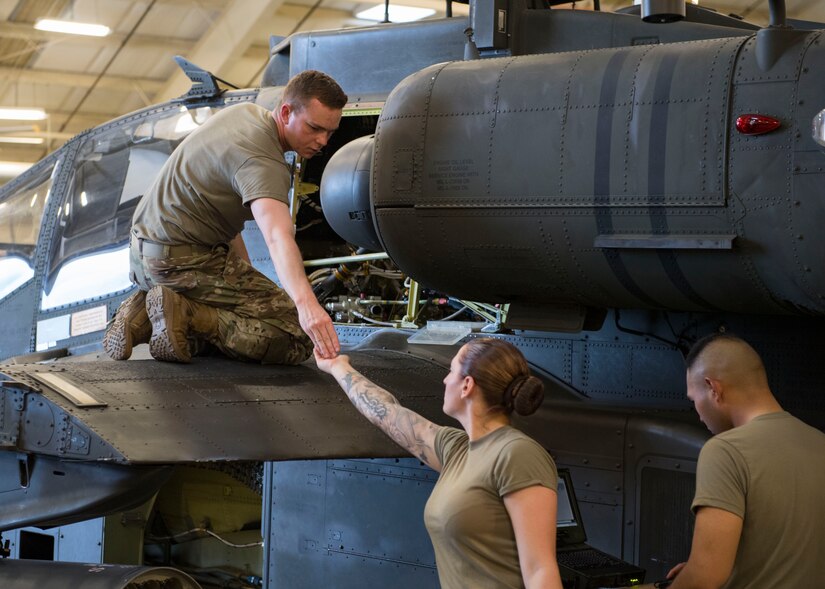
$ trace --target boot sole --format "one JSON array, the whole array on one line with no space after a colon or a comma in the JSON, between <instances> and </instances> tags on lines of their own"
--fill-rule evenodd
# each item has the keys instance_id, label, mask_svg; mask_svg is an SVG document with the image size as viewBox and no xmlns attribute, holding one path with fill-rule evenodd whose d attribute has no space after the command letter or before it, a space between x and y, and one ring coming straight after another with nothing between
<instances>
[{"instance_id":1,"label":"boot sole","mask_svg":"<svg viewBox=\"0 0 825 589\"><path fill-rule=\"evenodd\" d=\"M129 319L135 319L133 310L129 305L138 305L143 308L145 304L145 297L141 293L137 293L122 303L105 332L102 344L105 352L114 360L127 360L132 354L134 345L148 343L151 335L151 325L142 322L136 329Z\"/></svg>"},{"instance_id":2,"label":"boot sole","mask_svg":"<svg viewBox=\"0 0 825 589\"><path fill-rule=\"evenodd\" d=\"M167 316L173 321L174 307L172 303L164 305L163 287L156 287L149 291L146 298L146 307L152 326L152 335L149 343L151 356L158 360L170 362L187 363L191 362L191 354L188 348L188 342L185 350L179 349L169 332L167 322Z\"/></svg>"},{"instance_id":3,"label":"boot sole","mask_svg":"<svg viewBox=\"0 0 825 589\"><path fill-rule=\"evenodd\" d=\"M132 353L131 330L127 327L125 318L117 314L112 323L105 333L103 341L103 347L108 356L114 360L126 360L130 357Z\"/></svg>"}]
</instances>

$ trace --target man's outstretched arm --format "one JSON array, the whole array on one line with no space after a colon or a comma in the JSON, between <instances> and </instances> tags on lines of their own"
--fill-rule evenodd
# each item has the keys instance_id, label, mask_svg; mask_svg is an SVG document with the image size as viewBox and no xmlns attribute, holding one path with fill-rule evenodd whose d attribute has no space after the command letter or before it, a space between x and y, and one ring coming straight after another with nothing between
<instances>
[{"instance_id":1,"label":"man's outstretched arm","mask_svg":"<svg viewBox=\"0 0 825 589\"><path fill-rule=\"evenodd\" d=\"M298 311L300 324L324 358L332 358L338 354L340 346L331 318L318 302L307 279L301 255L294 236L294 226L286 203L269 198L259 198L251 202L252 213L264 237L279 279L285 290L295 304Z\"/></svg>"}]
</instances>

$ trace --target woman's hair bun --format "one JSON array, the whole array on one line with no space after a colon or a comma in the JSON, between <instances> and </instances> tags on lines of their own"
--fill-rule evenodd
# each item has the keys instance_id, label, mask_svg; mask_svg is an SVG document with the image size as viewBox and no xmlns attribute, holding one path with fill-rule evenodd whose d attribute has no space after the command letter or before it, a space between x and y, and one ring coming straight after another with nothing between
<instances>
[{"instance_id":1,"label":"woman's hair bun","mask_svg":"<svg viewBox=\"0 0 825 589\"><path fill-rule=\"evenodd\" d=\"M517 414L525 416L533 414L539 408L543 401L544 397L544 385L542 381L534 376L522 376L517 376L508 388L508 404Z\"/></svg>"}]
</instances>

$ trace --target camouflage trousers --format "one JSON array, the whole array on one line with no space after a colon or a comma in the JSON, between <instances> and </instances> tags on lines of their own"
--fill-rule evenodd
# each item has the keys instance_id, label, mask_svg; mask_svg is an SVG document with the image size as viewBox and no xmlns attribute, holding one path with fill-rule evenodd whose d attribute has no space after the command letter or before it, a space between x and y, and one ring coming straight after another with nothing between
<instances>
[{"instance_id":1,"label":"camouflage trousers","mask_svg":"<svg viewBox=\"0 0 825 589\"><path fill-rule=\"evenodd\" d=\"M162 258L145 256L133 246L130 252L131 278L143 290L147 291L157 285L165 286L194 302L201 303L217 310L217 333L204 339L231 358L264 363L298 364L309 358L313 347L310 339L301 329L296 308L289 296L273 282L232 251L226 244L219 244L210 251L184 256Z\"/></svg>"}]
</instances>

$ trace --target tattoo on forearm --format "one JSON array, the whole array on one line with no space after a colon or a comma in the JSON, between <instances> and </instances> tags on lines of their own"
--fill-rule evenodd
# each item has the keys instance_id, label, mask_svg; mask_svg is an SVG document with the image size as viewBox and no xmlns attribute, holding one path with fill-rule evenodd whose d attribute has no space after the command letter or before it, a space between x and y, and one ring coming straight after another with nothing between
<instances>
[{"instance_id":1,"label":"tattoo on forearm","mask_svg":"<svg viewBox=\"0 0 825 589\"><path fill-rule=\"evenodd\" d=\"M372 421L378 424L386 419L388 412L387 405L398 405L397 399L387 391L379 387L358 373L353 371L347 373L343 379L343 387L351 401L362 414Z\"/></svg>"},{"instance_id":2,"label":"tattoo on forearm","mask_svg":"<svg viewBox=\"0 0 825 589\"><path fill-rule=\"evenodd\" d=\"M438 463L431 445L418 435L417 431L431 431L435 426L414 412L404 409L393 395L370 381L354 370L348 372L340 379L340 383L355 407L368 419L382 430L400 445L424 462L433 465Z\"/></svg>"}]
</instances>

